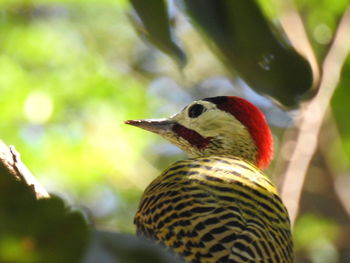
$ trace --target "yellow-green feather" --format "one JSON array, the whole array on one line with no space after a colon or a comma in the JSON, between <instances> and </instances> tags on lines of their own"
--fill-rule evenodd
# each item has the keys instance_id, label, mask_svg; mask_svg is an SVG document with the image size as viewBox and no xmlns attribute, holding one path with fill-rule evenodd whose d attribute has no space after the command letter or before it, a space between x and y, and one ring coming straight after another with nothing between
<instances>
[{"instance_id":1,"label":"yellow-green feather","mask_svg":"<svg viewBox=\"0 0 350 263\"><path fill-rule=\"evenodd\" d=\"M156 241L164 245L182 256L186 261L191 262L211 263L216 262L268 262L289 263L293 262L293 248L288 214L277 193L276 189L267 176L253 165L239 158L220 156L208 156L179 161L172 165L150 184L144 192L135 220L138 234Z\"/></svg>"}]
</instances>

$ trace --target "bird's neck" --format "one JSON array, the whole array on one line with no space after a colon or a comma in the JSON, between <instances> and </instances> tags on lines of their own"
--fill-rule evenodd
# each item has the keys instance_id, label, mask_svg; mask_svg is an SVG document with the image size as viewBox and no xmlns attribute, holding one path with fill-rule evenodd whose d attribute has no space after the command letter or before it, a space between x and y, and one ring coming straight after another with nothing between
<instances>
[{"instance_id":1,"label":"bird's neck","mask_svg":"<svg viewBox=\"0 0 350 263\"><path fill-rule=\"evenodd\" d=\"M240 159L248 162L252 164L257 165L257 161L258 151L256 146L253 141L249 138L245 138L237 137L236 139L228 142L224 142L223 140L217 139L211 142L211 144L206 148L200 151L196 150L197 151L187 151L190 157L219 156L231 157Z\"/></svg>"}]
</instances>

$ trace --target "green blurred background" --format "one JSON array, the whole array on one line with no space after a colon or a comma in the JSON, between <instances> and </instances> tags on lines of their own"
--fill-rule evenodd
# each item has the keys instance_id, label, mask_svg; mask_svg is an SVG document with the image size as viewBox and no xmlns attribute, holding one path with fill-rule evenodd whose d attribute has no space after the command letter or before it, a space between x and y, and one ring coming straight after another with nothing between
<instances>
[{"instance_id":1,"label":"green blurred background","mask_svg":"<svg viewBox=\"0 0 350 263\"><path fill-rule=\"evenodd\" d=\"M284 130L291 122L290 116L251 91L240 79L230 77L219 61L206 45L184 16L177 17L177 31L188 56L188 65L181 71L172 60L140 39L128 19L129 5L128 0L50 1L39 1L2 0L0 6L0 138L8 144L13 144L21 154L23 161L48 191L59 194L71 203L86 209L98 227L120 232L134 233L133 216L143 190L167 165L183 156L181 152L156 136L123 124L126 119L164 117L177 112L194 99L217 95L232 94L244 96L258 104L267 115L275 133L275 140L278 148ZM320 145L309 170L301 203L301 212L295 226L295 237L297 253L297 262L328 263L339 262L350 262L350 176L349 172L350 140L349 102L350 92L350 58L342 72L342 80L332 100L332 109L321 132ZM348 0L296 1L318 59L322 61L337 26L338 20L348 4ZM270 1L261 1L266 10L272 9Z\"/></svg>"}]
</instances>

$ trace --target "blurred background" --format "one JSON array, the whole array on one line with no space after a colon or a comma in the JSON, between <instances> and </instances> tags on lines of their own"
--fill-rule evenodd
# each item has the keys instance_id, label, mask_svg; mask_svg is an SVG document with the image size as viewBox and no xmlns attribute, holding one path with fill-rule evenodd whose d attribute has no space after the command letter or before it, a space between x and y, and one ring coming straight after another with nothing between
<instances>
[{"instance_id":1,"label":"blurred background","mask_svg":"<svg viewBox=\"0 0 350 263\"><path fill-rule=\"evenodd\" d=\"M245 97L255 103L264 111L274 132L276 152L278 158L283 132L293 124L292 118L297 110L283 111L268 99L254 92L236 75L229 73L187 18L170 0L169 6L171 23L176 23L176 35L182 48L186 50L187 64L184 68L149 43L132 27L130 5L127 0L50 1L38 0L0 0L0 137L5 143L14 145L21 154L22 160L48 191L58 194L69 202L85 210L99 228L134 234L133 217L143 190L161 171L174 161L185 157L179 150L155 135L123 124L128 119L165 117L175 113L195 99L221 95L237 95ZM349 119L350 77L350 59L348 58L342 72L341 81L332 99L331 106L321 131L318 149L309 168L301 199L300 210L294 229L297 262L323 263L350 262L350 123ZM296 0L296 4L304 21L308 35L318 61L322 62L331 42L340 18L348 4L348 0ZM270 1L259 1L272 22L277 15ZM275 162L268 171L277 182L279 177L274 173ZM269 57L265 56L260 65L266 68Z\"/></svg>"}]
</instances>

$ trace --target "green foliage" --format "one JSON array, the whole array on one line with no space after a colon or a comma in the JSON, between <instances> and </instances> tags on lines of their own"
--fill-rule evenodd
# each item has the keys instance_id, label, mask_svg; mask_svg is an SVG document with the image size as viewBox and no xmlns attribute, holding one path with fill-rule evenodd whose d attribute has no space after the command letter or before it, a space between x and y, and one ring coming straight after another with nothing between
<instances>
[{"instance_id":1,"label":"green foliage","mask_svg":"<svg viewBox=\"0 0 350 263\"><path fill-rule=\"evenodd\" d=\"M91 3L68 5L61 3L43 5L41 1L28 4L9 4L3 11L0 30L1 45L0 50L0 94L1 113L0 120L0 137L8 143L16 145L32 172L51 190L66 192L81 198L101 185L115 185L109 190L132 189L139 192L147 183L137 178L139 172L133 165L143 161L142 153L149 135L143 135L122 124L125 119L146 116L150 108L144 84L136 78L125 73L130 66L131 44L136 40L124 13L125 4L112 3L95 6ZM131 215L126 224L117 225L123 229L131 229L132 221ZM120 200L129 199L129 191L121 191ZM27 16L22 17L23 11Z\"/></svg>"},{"instance_id":2,"label":"green foliage","mask_svg":"<svg viewBox=\"0 0 350 263\"><path fill-rule=\"evenodd\" d=\"M314 241L316 240L321 243L325 240L330 241L334 241L337 236L339 230L335 223L331 221L313 214L305 214L298 220L295 226L294 231L294 237L295 241L296 249L304 248L309 249L314 245Z\"/></svg>"},{"instance_id":3,"label":"green foliage","mask_svg":"<svg viewBox=\"0 0 350 263\"><path fill-rule=\"evenodd\" d=\"M314 0L310 0L306 1L302 0L296 0L299 9L303 16L305 23L307 29L312 43L315 49L314 49L320 60L324 57L330 43L335 32L340 18L347 6L349 2L348 0L320 0L322 1Z\"/></svg>"},{"instance_id":4,"label":"green foliage","mask_svg":"<svg viewBox=\"0 0 350 263\"><path fill-rule=\"evenodd\" d=\"M349 88L350 82L350 74L347 73L350 72L350 56L346 62L342 71L341 79L338 87L332 99L332 107L339 131L341 135L341 139L343 143L343 145L348 157L350 156L350 126L349 117L347 113L348 111L349 100L350 92Z\"/></svg>"},{"instance_id":5,"label":"green foliage","mask_svg":"<svg viewBox=\"0 0 350 263\"><path fill-rule=\"evenodd\" d=\"M330 220L321 217L314 214L304 214L297 222L294 229L294 236L295 244L297 252L304 251L310 258L314 262L325 263L338 262L338 256L334 243L339 235L340 229L335 223Z\"/></svg>"}]
</instances>

